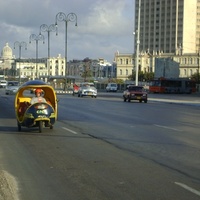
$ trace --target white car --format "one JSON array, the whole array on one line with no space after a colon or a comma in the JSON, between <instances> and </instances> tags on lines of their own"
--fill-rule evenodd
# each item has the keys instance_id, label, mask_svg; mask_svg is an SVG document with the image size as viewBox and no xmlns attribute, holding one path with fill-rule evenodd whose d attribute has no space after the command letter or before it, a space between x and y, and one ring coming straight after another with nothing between
<instances>
[{"instance_id":1,"label":"white car","mask_svg":"<svg viewBox=\"0 0 200 200\"><path fill-rule=\"evenodd\" d=\"M6 95L13 94L17 93L18 90L20 86L19 87L19 82L17 81L7 81L7 84L5 89L5 93Z\"/></svg>"},{"instance_id":2,"label":"white car","mask_svg":"<svg viewBox=\"0 0 200 200\"><path fill-rule=\"evenodd\" d=\"M108 83L107 88L106 86L106 91L109 92L117 92L117 84L115 83Z\"/></svg>"},{"instance_id":3,"label":"white car","mask_svg":"<svg viewBox=\"0 0 200 200\"><path fill-rule=\"evenodd\" d=\"M97 95L97 90L94 86L84 85L80 87L78 93L78 97L89 96L93 97L91 98L95 97L96 99Z\"/></svg>"},{"instance_id":4,"label":"white car","mask_svg":"<svg viewBox=\"0 0 200 200\"><path fill-rule=\"evenodd\" d=\"M5 80L0 80L0 88L5 88L7 84L7 81Z\"/></svg>"}]
</instances>

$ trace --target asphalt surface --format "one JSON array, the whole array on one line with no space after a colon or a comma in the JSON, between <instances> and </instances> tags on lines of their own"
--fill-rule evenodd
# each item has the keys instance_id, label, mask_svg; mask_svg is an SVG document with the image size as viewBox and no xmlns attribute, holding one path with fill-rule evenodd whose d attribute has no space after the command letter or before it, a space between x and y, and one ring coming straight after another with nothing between
<instances>
[{"instance_id":1,"label":"asphalt surface","mask_svg":"<svg viewBox=\"0 0 200 200\"><path fill-rule=\"evenodd\" d=\"M19 134L17 130L12 101L14 96L2 94L1 112L0 155L1 160L0 169L0 200L39 199L47 200L76 199L99 199L103 200L118 199L143 199L186 199L194 200L199 199L199 182L193 181L199 178L199 131L199 124L198 120L199 112L194 106L200 106L200 94L188 94L149 94L149 104L135 104L123 103L122 93L114 93L98 92L100 102L93 99L88 99L62 95L59 105L60 109L60 116L52 132L45 129L43 135L25 129ZM180 173L184 168L183 162L190 164L185 166L194 179L188 178L187 173ZM185 116L179 121L175 120L180 116ZM101 98L108 100L105 105ZM105 115L110 117L108 124ZM115 109L119 109L117 115ZM179 105L168 105L172 103ZM171 111L175 111L172 116ZM192 193L187 191L192 189ZM2 104L7 101L6 105Z\"/></svg>"},{"instance_id":2,"label":"asphalt surface","mask_svg":"<svg viewBox=\"0 0 200 200\"><path fill-rule=\"evenodd\" d=\"M196 106L200 106L200 93L190 94L150 94L152 93L148 94L148 101L160 102L167 103L172 103L188 105ZM123 93L121 92L114 93L98 92L98 97L114 98L116 99L123 100L122 97Z\"/></svg>"},{"instance_id":3,"label":"asphalt surface","mask_svg":"<svg viewBox=\"0 0 200 200\"><path fill-rule=\"evenodd\" d=\"M155 94L149 93L148 96L148 101L153 101L167 103L185 104L187 105L200 106L200 92L192 94ZM121 100L122 99L123 91L113 92L98 91L98 97L104 97L113 98ZM60 90L56 90L57 95L64 95L62 94L72 95L72 91L65 91L58 89ZM3 87L0 91L1 94L4 94L4 90Z\"/></svg>"}]
</instances>

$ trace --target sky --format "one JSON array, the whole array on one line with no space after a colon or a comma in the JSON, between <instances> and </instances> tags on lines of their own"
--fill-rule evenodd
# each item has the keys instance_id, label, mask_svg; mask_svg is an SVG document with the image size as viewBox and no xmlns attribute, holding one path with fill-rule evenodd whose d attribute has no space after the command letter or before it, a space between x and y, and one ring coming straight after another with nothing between
<instances>
[{"instance_id":1,"label":"sky","mask_svg":"<svg viewBox=\"0 0 200 200\"><path fill-rule=\"evenodd\" d=\"M50 25L55 24L57 14L61 12L67 16L70 13L75 13L77 17L77 26L75 26L75 22L68 21L67 32L67 61L75 59L81 60L87 57L94 59L102 58L112 63L114 59L115 52L124 53L134 53L134 20L135 12L134 8L135 0L54 0L7 0L0 3L0 50L1 52L6 43L11 47L16 58L19 58L19 47L16 43L26 42L27 46L27 51L22 45L21 52L21 58L36 58L36 40L32 40L29 44L31 34L39 35L41 25L46 24L48 28ZM66 30L64 21L58 21L58 33L51 31L49 39L50 43L50 57L56 57L60 54L63 58L65 55L65 36ZM46 42L38 41L38 58L48 57L48 36L47 32L42 32Z\"/></svg>"}]
</instances>

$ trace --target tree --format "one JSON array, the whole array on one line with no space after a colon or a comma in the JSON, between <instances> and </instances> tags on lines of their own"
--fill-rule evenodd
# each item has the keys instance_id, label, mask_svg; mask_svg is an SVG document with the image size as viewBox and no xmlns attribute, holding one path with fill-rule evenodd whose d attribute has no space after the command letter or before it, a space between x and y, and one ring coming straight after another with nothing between
<instances>
[{"instance_id":1,"label":"tree","mask_svg":"<svg viewBox=\"0 0 200 200\"><path fill-rule=\"evenodd\" d=\"M85 82L87 81L87 79L92 77L92 71L90 69L90 60L86 60L88 61L83 61L85 62L83 66L84 70L82 76L83 77Z\"/></svg>"},{"instance_id":2,"label":"tree","mask_svg":"<svg viewBox=\"0 0 200 200\"><path fill-rule=\"evenodd\" d=\"M154 79L154 73L152 72L146 72L144 75L145 82L146 81L148 82Z\"/></svg>"},{"instance_id":3,"label":"tree","mask_svg":"<svg viewBox=\"0 0 200 200\"><path fill-rule=\"evenodd\" d=\"M200 73L197 72L195 73L192 75L191 74L191 79L193 79L196 83L200 83Z\"/></svg>"},{"instance_id":4,"label":"tree","mask_svg":"<svg viewBox=\"0 0 200 200\"><path fill-rule=\"evenodd\" d=\"M148 81L153 80L154 76L154 73L152 72L147 72L139 71L138 74L138 80L140 81L144 81L144 80L148 82ZM136 73L137 72L133 71L132 75L131 75L127 78L130 80L135 81Z\"/></svg>"}]
</instances>

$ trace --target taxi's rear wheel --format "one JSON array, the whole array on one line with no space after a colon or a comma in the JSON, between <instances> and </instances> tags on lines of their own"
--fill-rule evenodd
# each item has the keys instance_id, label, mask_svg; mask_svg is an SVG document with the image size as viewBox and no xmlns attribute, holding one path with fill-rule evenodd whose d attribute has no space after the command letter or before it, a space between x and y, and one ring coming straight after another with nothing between
<instances>
[{"instance_id":1,"label":"taxi's rear wheel","mask_svg":"<svg viewBox=\"0 0 200 200\"><path fill-rule=\"evenodd\" d=\"M43 126L43 122L41 121L39 121L39 131L41 134Z\"/></svg>"}]
</instances>

